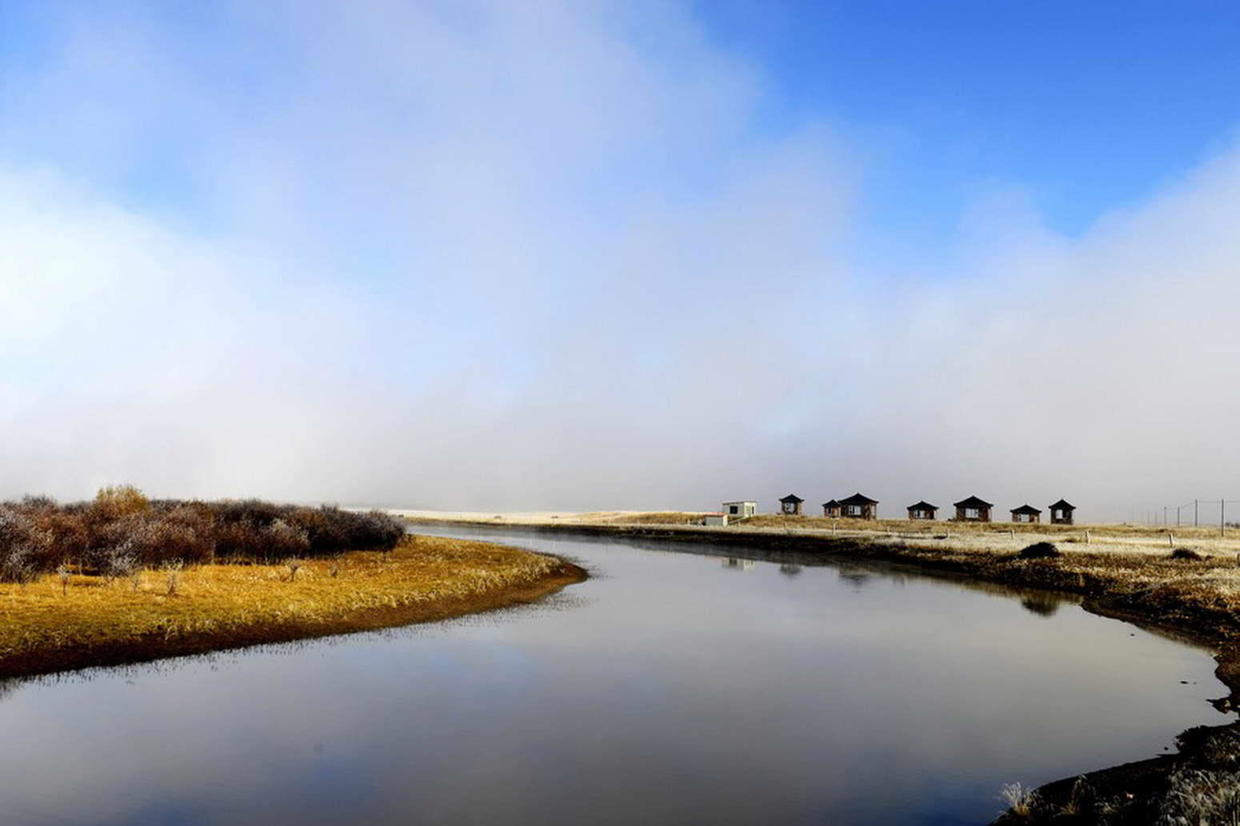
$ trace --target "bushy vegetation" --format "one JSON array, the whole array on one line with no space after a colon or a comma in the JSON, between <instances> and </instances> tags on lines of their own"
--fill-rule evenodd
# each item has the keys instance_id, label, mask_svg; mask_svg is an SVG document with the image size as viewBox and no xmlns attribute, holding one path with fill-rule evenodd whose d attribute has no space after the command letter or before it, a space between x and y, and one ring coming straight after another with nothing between
<instances>
[{"instance_id":1,"label":"bushy vegetation","mask_svg":"<svg viewBox=\"0 0 1240 826\"><path fill-rule=\"evenodd\" d=\"M1023 559L1041 559L1056 558L1063 555L1052 542L1037 542L1022 549L1019 553L1019 557Z\"/></svg>"},{"instance_id":2,"label":"bushy vegetation","mask_svg":"<svg viewBox=\"0 0 1240 826\"><path fill-rule=\"evenodd\" d=\"M130 576L135 569L209 563L217 559L270 562L292 558L327 557L354 550L392 550L405 533L402 521L382 512L359 513L328 506L314 508L249 500L211 502L149 499L133 486L104 487L92 501L62 505L47 497L28 497L20 501L0 503L0 581L24 584L45 573L70 569L114 579Z\"/></svg>"},{"instance_id":3,"label":"bushy vegetation","mask_svg":"<svg viewBox=\"0 0 1240 826\"><path fill-rule=\"evenodd\" d=\"M1180 547L1173 550L1169 557L1174 560L1191 561L1200 561L1206 558L1203 555L1189 548Z\"/></svg>"}]
</instances>

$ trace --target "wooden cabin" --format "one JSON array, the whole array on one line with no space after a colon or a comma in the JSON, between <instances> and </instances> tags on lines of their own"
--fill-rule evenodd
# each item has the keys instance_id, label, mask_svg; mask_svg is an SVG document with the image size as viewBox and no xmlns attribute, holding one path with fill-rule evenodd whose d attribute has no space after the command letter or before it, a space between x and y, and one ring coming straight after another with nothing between
<instances>
[{"instance_id":1,"label":"wooden cabin","mask_svg":"<svg viewBox=\"0 0 1240 826\"><path fill-rule=\"evenodd\" d=\"M1070 525L1074 524L1074 517L1073 513L1076 508L1065 500L1061 499L1049 506L1050 514L1050 522L1053 524L1059 524Z\"/></svg>"},{"instance_id":2,"label":"wooden cabin","mask_svg":"<svg viewBox=\"0 0 1240 826\"><path fill-rule=\"evenodd\" d=\"M931 521L936 519L938 507L923 500L915 504L908 506L908 516L909 520L918 521Z\"/></svg>"},{"instance_id":3,"label":"wooden cabin","mask_svg":"<svg viewBox=\"0 0 1240 826\"><path fill-rule=\"evenodd\" d=\"M869 520L877 520L876 507L879 502L859 493L838 501L842 517Z\"/></svg>"},{"instance_id":4,"label":"wooden cabin","mask_svg":"<svg viewBox=\"0 0 1240 826\"><path fill-rule=\"evenodd\" d=\"M802 515L802 504L804 500L794 494L789 494L779 500L781 507L781 513L785 515Z\"/></svg>"},{"instance_id":5,"label":"wooden cabin","mask_svg":"<svg viewBox=\"0 0 1240 826\"><path fill-rule=\"evenodd\" d=\"M1032 524L1040 522L1041 510L1030 506L1027 503L1017 508L1011 509L1011 522L1016 523Z\"/></svg>"},{"instance_id":6,"label":"wooden cabin","mask_svg":"<svg viewBox=\"0 0 1240 826\"><path fill-rule=\"evenodd\" d=\"M966 522L990 522L993 505L975 496L971 496L954 504L956 511L955 520Z\"/></svg>"},{"instance_id":7,"label":"wooden cabin","mask_svg":"<svg viewBox=\"0 0 1240 826\"><path fill-rule=\"evenodd\" d=\"M832 499L822 504L823 512L823 516L829 518L839 518L841 514L841 504L836 500Z\"/></svg>"}]
</instances>

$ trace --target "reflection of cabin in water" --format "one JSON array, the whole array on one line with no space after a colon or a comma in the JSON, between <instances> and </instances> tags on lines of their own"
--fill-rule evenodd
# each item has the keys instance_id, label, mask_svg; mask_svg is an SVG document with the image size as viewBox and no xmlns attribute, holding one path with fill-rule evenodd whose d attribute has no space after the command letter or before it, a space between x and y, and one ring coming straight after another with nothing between
<instances>
[{"instance_id":1,"label":"reflection of cabin in water","mask_svg":"<svg viewBox=\"0 0 1240 826\"><path fill-rule=\"evenodd\" d=\"M785 515L801 515L803 499L795 494L789 494L779 500L781 507L781 513Z\"/></svg>"},{"instance_id":2,"label":"reflection of cabin in water","mask_svg":"<svg viewBox=\"0 0 1240 826\"><path fill-rule=\"evenodd\" d=\"M722 560L722 567L727 569L747 571L754 569L756 564L753 560L734 558L726 558Z\"/></svg>"},{"instance_id":3,"label":"reflection of cabin in water","mask_svg":"<svg viewBox=\"0 0 1240 826\"><path fill-rule=\"evenodd\" d=\"M971 496L953 504L956 510L955 521L991 522L991 511L993 504L985 501L976 496Z\"/></svg>"},{"instance_id":4,"label":"reflection of cabin in water","mask_svg":"<svg viewBox=\"0 0 1240 826\"><path fill-rule=\"evenodd\" d=\"M1010 510L1012 523L1024 523L1028 524L1039 523L1042 511L1027 504Z\"/></svg>"},{"instance_id":5,"label":"reflection of cabin in water","mask_svg":"<svg viewBox=\"0 0 1240 826\"><path fill-rule=\"evenodd\" d=\"M839 501L842 517L870 520L877 519L876 510L877 501L858 493Z\"/></svg>"},{"instance_id":6,"label":"reflection of cabin in water","mask_svg":"<svg viewBox=\"0 0 1240 826\"><path fill-rule=\"evenodd\" d=\"M1071 525L1075 522L1073 514L1075 507L1063 499L1061 499L1049 506L1050 514L1050 522L1053 524L1062 524Z\"/></svg>"},{"instance_id":7,"label":"reflection of cabin in water","mask_svg":"<svg viewBox=\"0 0 1240 826\"><path fill-rule=\"evenodd\" d=\"M753 516L757 513L757 502L749 500L742 500L722 503L722 510L730 519L741 519Z\"/></svg>"},{"instance_id":8,"label":"reflection of cabin in water","mask_svg":"<svg viewBox=\"0 0 1240 826\"><path fill-rule=\"evenodd\" d=\"M908 507L908 518L915 521L920 520L924 520L928 521L936 519L938 507L923 500L915 504Z\"/></svg>"},{"instance_id":9,"label":"reflection of cabin in water","mask_svg":"<svg viewBox=\"0 0 1240 826\"><path fill-rule=\"evenodd\" d=\"M824 518L839 518L841 514L841 505L837 500L833 499L822 504Z\"/></svg>"}]
</instances>

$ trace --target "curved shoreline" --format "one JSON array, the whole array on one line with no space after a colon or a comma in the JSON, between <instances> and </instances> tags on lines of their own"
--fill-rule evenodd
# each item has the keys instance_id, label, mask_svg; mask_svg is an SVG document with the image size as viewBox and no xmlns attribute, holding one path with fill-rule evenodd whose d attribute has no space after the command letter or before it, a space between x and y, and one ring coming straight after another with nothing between
<instances>
[{"instance_id":1,"label":"curved shoreline","mask_svg":"<svg viewBox=\"0 0 1240 826\"><path fill-rule=\"evenodd\" d=\"M427 537L417 546L415 537L389 556L376 551L349 554L344 565L355 565L376 583L368 593L365 580L334 574L328 588L350 588L348 607L339 601L315 613L298 609L298 592L275 594L282 603L262 606L268 611L231 615L221 601L217 615L210 613L214 605L208 606L201 626L182 630L169 623L163 630L134 626L134 632L100 615L100 623L105 633L76 637L53 636L48 628L51 644L0 647L0 679L20 678L86 668L125 665L175 657L435 621L534 602L589 577L581 567L557 557L490 543L454 543L520 560L518 554L540 561L525 574L501 571L490 587L435 589L430 596L412 590L403 595L391 595L393 582L380 579L385 573L400 574L402 565L418 565L417 553L440 553L436 538ZM223 565L211 567L233 574L244 574L248 580L261 581L271 594L274 580L287 590L290 585L269 575L282 566ZM306 568L327 567L332 562L306 562ZM163 595L147 593L150 600L169 600ZM299 587L311 571L302 575L291 587ZM5 607L10 617L23 609ZM172 599L194 600L193 594ZM61 586L44 582L54 590ZM85 587L109 587L90 584Z\"/></svg>"},{"instance_id":2,"label":"curved shoreline","mask_svg":"<svg viewBox=\"0 0 1240 826\"><path fill-rule=\"evenodd\" d=\"M1215 674L1229 693L1213 702L1220 711L1240 711L1240 596L1234 604L1223 587L1210 587L1210 573L1235 570L1236 563L1221 557L1176 562L1167 556L1100 554L1072 550L1052 559L1022 559L1010 551L963 550L944 543L930 549L902 542L786 532L704 529L687 526L548 524L495 524L437 519L409 519L416 524L499 531L602 537L633 541L652 540L722 546L744 557L744 547L756 550L767 558L790 554L805 562L815 559L890 564L928 574L1080 597L1085 610L1210 648L1217 663ZM1219 787L1240 783L1240 722L1185 730L1177 740L1178 752L1048 783L1036 790L1040 806L1022 814L1010 811L998 817L995 824L1086 823L1104 822L1119 824L1151 823L1162 805L1187 797L1175 785L1185 777Z\"/></svg>"}]
</instances>

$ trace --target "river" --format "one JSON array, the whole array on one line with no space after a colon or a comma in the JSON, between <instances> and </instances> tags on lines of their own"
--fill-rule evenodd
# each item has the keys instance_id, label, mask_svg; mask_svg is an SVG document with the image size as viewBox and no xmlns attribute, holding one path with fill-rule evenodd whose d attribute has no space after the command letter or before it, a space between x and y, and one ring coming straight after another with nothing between
<instances>
[{"instance_id":1,"label":"river","mask_svg":"<svg viewBox=\"0 0 1240 826\"><path fill-rule=\"evenodd\" d=\"M892 570L835 564L818 566L731 549L443 530L438 533L495 539L571 557L590 570L593 578L535 605L440 623L11 683L0 698L0 798L5 824L369 824L982 824L998 813L1002 783L1030 784L1157 755L1187 726L1228 722L1206 702L1222 693L1209 652L1088 613L1074 603Z\"/></svg>"}]
</instances>

